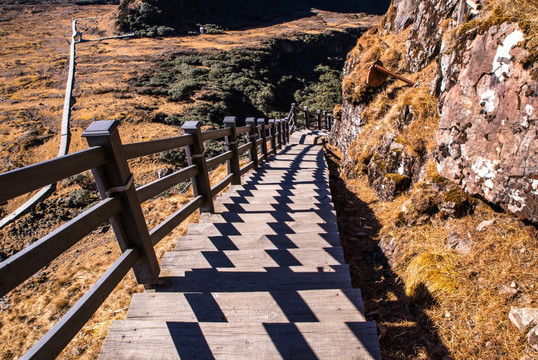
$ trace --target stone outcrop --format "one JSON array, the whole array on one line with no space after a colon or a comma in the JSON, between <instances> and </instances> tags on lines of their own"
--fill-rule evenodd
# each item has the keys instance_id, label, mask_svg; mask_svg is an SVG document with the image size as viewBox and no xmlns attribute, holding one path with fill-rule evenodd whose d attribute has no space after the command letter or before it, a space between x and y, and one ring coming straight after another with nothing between
<instances>
[{"instance_id":1,"label":"stone outcrop","mask_svg":"<svg viewBox=\"0 0 538 360\"><path fill-rule=\"evenodd\" d=\"M457 0L394 0L378 31L366 34L371 37L349 55L344 75L350 77L357 73L357 69L367 69L371 59L364 55L369 43L380 47L376 56L382 58L401 51L405 64L398 69L417 74L419 87L428 86L430 93L437 98L440 120L435 137L435 146L427 151L410 152L394 144L387 146L387 135L377 140L379 144L373 153L369 150L367 166L362 166L364 151L355 149L356 159L347 150L360 148L361 144L354 143L369 122L380 120L364 115L372 113L372 108L382 106L373 99L383 91L389 93L386 100L390 101L403 90L386 90L390 85L379 91L357 86L362 79L354 80L344 93L342 118L331 135L331 142L340 147L345 157L344 164L348 175L359 168L368 174L370 184L378 183L378 195L387 200L398 194L386 194L387 184L386 174L398 174L410 178L413 184L424 178L424 166L429 159L435 160L440 175L461 186L468 195L481 198L533 223L538 223L538 81L536 77L538 65L531 65L525 60L528 54L524 46L525 34L516 23L480 20L480 13L476 21L457 28L458 24L471 16L468 8L461 8L462 2ZM409 107L399 111L398 125L385 130L395 139L405 138L403 128L417 119L416 109ZM398 47L388 39L396 39L400 43L405 42L405 51ZM390 116L393 124L395 109L382 112L382 116ZM364 95L349 95L349 87Z\"/></svg>"},{"instance_id":2,"label":"stone outcrop","mask_svg":"<svg viewBox=\"0 0 538 360\"><path fill-rule=\"evenodd\" d=\"M460 184L470 195L482 197L488 201L533 222L538 221L538 81L532 79L521 63L526 54L525 50L516 46L525 37L516 24L505 24L493 26L486 33L468 41L461 49L459 54L446 55L454 61L461 59L460 72L443 78L441 82L455 84L442 95L441 120L437 134L435 156L440 174ZM447 60L447 67L452 67L451 62Z\"/></svg>"},{"instance_id":3,"label":"stone outcrop","mask_svg":"<svg viewBox=\"0 0 538 360\"><path fill-rule=\"evenodd\" d=\"M509 315L509 318L513 325L514 325L522 332L527 332L527 340L530 347L536 351L538 351L538 309L532 308L511 308Z\"/></svg>"}]
</instances>

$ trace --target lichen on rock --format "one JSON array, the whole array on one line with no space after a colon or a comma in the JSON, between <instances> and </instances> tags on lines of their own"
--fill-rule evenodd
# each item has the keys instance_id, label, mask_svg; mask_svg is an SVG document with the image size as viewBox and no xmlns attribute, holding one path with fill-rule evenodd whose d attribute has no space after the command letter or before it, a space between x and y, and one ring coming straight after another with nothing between
<instances>
[{"instance_id":1,"label":"lichen on rock","mask_svg":"<svg viewBox=\"0 0 538 360\"><path fill-rule=\"evenodd\" d=\"M389 173L397 173L409 177L414 185L424 179L424 166L431 158L436 161L440 175L459 185L468 194L485 200L534 223L538 223L538 83L536 79L538 53L533 47L538 41L538 26L531 20L525 20L525 5L536 21L538 8L527 0L518 0L516 5L498 1L489 1L478 16L471 15L467 7L461 12L461 2L455 0L423 1L394 0L379 28L365 33L349 56L346 64L343 88L344 99L339 120L330 136L331 143L339 147L344 155L344 174L349 177L367 175L370 183L380 189L386 185L382 177ZM392 70L417 80L415 89L391 79L379 88L371 88L365 84L366 74L373 61L381 60ZM392 149L386 144L389 136L404 145L394 157Z\"/></svg>"}]
</instances>

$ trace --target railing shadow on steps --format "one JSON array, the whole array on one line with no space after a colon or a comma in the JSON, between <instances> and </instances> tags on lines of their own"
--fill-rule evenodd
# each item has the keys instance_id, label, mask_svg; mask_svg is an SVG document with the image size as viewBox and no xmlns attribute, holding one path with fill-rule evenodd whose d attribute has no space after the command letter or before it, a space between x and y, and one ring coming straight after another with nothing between
<instances>
[{"instance_id":1,"label":"railing shadow on steps","mask_svg":"<svg viewBox=\"0 0 538 360\"><path fill-rule=\"evenodd\" d=\"M258 167L289 142L290 134L299 129L331 129L334 117L326 112L313 112L292 104L288 117L280 120L247 118L244 126L237 126L237 117L225 117L223 129L201 131L200 122L187 122L183 125L184 135L139 143L122 144L117 128L119 121L95 121L82 133L89 145L87 149L50 160L0 174L0 203L91 169L101 198L98 203L29 246L0 263L0 297L4 296L70 248L106 221L110 221L121 250L122 254L70 310L24 355L21 359L49 359L57 356L91 317L128 272L133 269L137 282L147 287L155 285L159 275L159 266L153 247L198 208L202 212L213 212L213 198L230 184L241 184L241 176L250 170ZM129 167L127 160L182 147L186 149L188 166L180 170L148 184L135 189L133 176ZM149 232L140 204L190 178L195 198ZM205 158L204 141L225 138L226 152L209 159ZM228 175L220 182L211 188L208 171L225 163L228 167ZM240 157L247 152L249 160L245 166L240 167ZM239 147L238 138L247 135L247 142Z\"/></svg>"}]
</instances>

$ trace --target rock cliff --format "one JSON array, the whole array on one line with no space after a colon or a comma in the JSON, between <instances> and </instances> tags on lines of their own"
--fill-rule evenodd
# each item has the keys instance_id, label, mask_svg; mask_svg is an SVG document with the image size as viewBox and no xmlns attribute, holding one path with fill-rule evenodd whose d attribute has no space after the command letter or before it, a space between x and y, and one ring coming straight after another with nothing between
<instances>
[{"instance_id":1,"label":"rock cliff","mask_svg":"<svg viewBox=\"0 0 538 360\"><path fill-rule=\"evenodd\" d=\"M345 155L344 172L349 178L365 174L381 199L390 200L410 187L426 183L444 192L444 197L458 185L469 195L480 198L533 223L538 223L538 70L536 45L538 41L538 4L529 0L518 0L513 2L489 1L482 7L473 1L445 0L393 0L391 7L379 27L366 33L348 56L343 86L344 100L340 119L331 135L331 142L339 147ZM415 88L391 79L377 89L365 85L366 74L373 61L381 59L386 67L417 81Z\"/></svg>"}]
</instances>

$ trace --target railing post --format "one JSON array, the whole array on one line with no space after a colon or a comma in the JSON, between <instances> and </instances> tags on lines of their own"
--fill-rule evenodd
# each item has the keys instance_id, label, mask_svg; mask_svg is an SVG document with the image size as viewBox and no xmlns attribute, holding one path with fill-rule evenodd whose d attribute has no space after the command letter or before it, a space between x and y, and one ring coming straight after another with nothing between
<instances>
[{"instance_id":1,"label":"railing post","mask_svg":"<svg viewBox=\"0 0 538 360\"><path fill-rule=\"evenodd\" d=\"M81 135L86 138L89 146L101 146L105 151L107 158L107 163L101 167L92 170L101 198L116 196L120 197L124 206L122 212L110 219L114 231L122 252L135 246L140 252L142 258L134 265L133 270L138 283L147 286L156 284L160 270L137 194L134 185L134 179L123 152L123 148L117 128L120 122L112 120L105 121L94 121Z\"/></svg>"},{"instance_id":2,"label":"railing post","mask_svg":"<svg viewBox=\"0 0 538 360\"><path fill-rule=\"evenodd\" d=\"M292 103L291 105L292 109L292 118L295 125L297 122L297 107L296 103ZM290 131L291 133L291 129L292 130L290 126Z\"/></svg>"},{"instance_id":3,"label":"railing post","mask_svg":"<svg viewBox=\"0 0 538 360\"><path fill-rule=\"evenodd\" d=\"M260 133L262 141L262 147L261 145L264 162L265 161L267 161L268 157L267 141L267 137L265 123L265 119L260 117L257 121L258 125L262 127L261 128Z\"/></svg>"},{"instance_id":4,"label":"railing post","mask_svg":"<svg viewBox=\"0 0 538 360\"><path fill-rule=\"evenodd\" d=\"M286 125L286 118L280 120L281 137L280 135L281 140L281 144L282 146L286 145L286 128L285 123Z\"/></svg>"},{"instance_id":5,"label":"railing post","mask_svg":"<svg viewBox=\"0 0 538 360\"><path fill-rule=\"evenodd\" d=\"M195 196L203 196L204 202L200 208L200 212L214 212L214 208L208 170L205 155L205 151L201 134L201 123L198 121L187 121L182 127L185 133L193 136L193 144L187 147L186 148L187 157L189 166L192 165L197 165L199 169L199 174L192 178L193 191Z\"/></svg>"},{"instance_id":6,"label":"railing post","mask_svg":"<svg viewBox=\"0 0 538 360\"><path fill-rule=\"evenodd\" d=\"M286 118L284 118L284 145L287 144L289 144L290 140L290 119Z\"/></svg>"},{"instance_id":7,"label":"railing post","mask_svg":"<svg viewBox=\"0 0 538 360\"><path fill-rule=\"evenodd\" d=\"M290 140L291 129L291 125L289 121L287 124L287 141L289 144Z\"/></svg>"},{"instance_id":8,"label":"railing post","mask_svg":"<svg viewBox=\"0 0 538 360\"><path fill-rule=\"evenodd\" d=\"M279 120L275 120L276 127L277 131L277 148L278 150L282 149L282 122L279 118Z\"/></svg>"},{"instance_id":9,"label":"railing post","mask_svg":"<svg viewBox=\"0 0 538 360\"><path fill-rule=\"evenodd\" d=\"M318 109L316 114L317 116L317 124L318 130L322 130L321 119L321 111L319 110Z\"/></svg>"},{"instance_id":10,"label":"railing post","mask_svg":"<svg viewBox=\"0 0 538 360\"><path fill-rule=\"evenodd\" d=\"M306 106L303 107L304 112L305 122L305 126L308 131L309 128L309 114L308 107Z\"/></svg>"},{"instance_id":11,"label":"railing post","mask_svg":"<svg viewBox=\"0 0 538 360\"><path fill-rule=\"evenodd\" d=\"M251 130L249 132L249 140L252 144L252 146L249 153L250 161L253 162L253 168L255 169L259 167L258 157L257 152L257 147L256 142L257 140L256 121L254 117L250 117L246 119L246 125L251 127Z\"/></svg>"},{"instance_id":12,"label":"railing post","mask_svg":"<svg viewBox=\"0 0 538 360\"><path fill-rule=\"evenodd\" d=\"M269 126L271 126L270 130L271 138L271 154L276 154L276 124L274 119L270 119L268 122Z\"/></svg>"},{"instance_id":13,"label":"railing post","mask_svg":"<svg viewBox=\"0 0 538 360\"><path fill-rule=\"evenodd\" d=\"M233 174L231 182L232 185L241 185L241 179L239 157L237 139L237 118L232 116L224 118L224 124L226 128L231 128L231 135L225 137L225 142L227 151L232 151L232 158L228 162L228 173Z\"/></svg>"}]
</instances>

